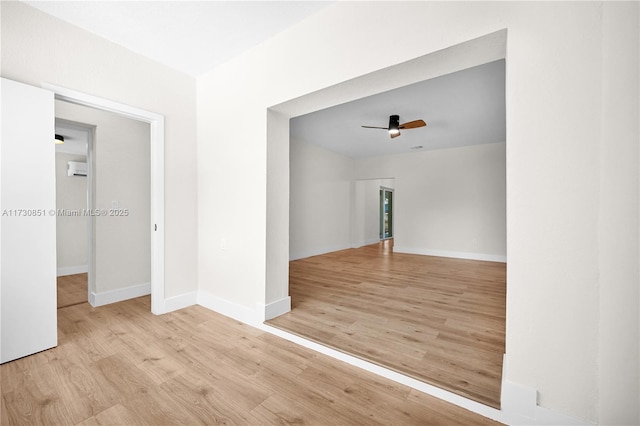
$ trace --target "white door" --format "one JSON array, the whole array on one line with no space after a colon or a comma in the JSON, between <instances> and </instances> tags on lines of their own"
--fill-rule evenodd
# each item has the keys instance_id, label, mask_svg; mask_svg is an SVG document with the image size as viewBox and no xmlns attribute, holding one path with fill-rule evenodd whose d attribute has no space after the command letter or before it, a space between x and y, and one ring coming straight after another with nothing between
<instances>
[{"instance_id":1,"label":"white door","mask_svg":"<svg viewBox=\"0 0 640 426\"><path fill-rule=\"evenodd\" d=\"M0 364L57 346L56 271L56 248L54 122L54 96L52 92L2 78L1 84L1 103L0 118L1 128L0 151L0 212L1 216L0 235Z\"/></svg>"}]
</instances>

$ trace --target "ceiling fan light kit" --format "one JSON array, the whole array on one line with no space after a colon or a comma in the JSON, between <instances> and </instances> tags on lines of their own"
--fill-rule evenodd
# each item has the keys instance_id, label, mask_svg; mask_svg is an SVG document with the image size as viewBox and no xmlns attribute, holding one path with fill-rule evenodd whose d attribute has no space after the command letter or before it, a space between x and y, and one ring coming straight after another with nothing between
<instances>
[{"instance_id":1,"label":"ceiling fan light kit","mask_svg":"<svg viewBox=\"0 0 640 426\"><path fill-rule=\"evenodd\" d=\"M394 135L398 136L400 135L399 126L399 115L391 115L389 120L389 124L388 128L389 134L393 139Z\"/></svg>"},{"instance_id":2,"label":"ceiling fan light kit","mask_svg":"<svg viewBox=\"0 0 640 426\"><path fill-rule=\"evenodd\" d=\"M401 135L400 130L417 128L427 126L426 122L422 120L416 120L401 124L399 124L399 115L390 115L389 119L389 123L388 127L368 126L363 125L362 127L365 128L380 129L387 130L389 133L391 138L397 137Z\"/></svg>"}]
</instances>

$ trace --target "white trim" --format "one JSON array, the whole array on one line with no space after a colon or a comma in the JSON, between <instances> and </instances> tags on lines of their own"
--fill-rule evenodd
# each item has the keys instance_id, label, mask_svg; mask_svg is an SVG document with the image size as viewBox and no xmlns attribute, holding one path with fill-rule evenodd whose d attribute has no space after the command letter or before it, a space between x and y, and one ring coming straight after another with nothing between
<instances>
[{"instance_id":1,"label":"white trim","mask_svg":"<svg viewBox=\"0 0 640 426\"><path fill-rule=\"evenodd\" d=\"M463 408L480 415L505 424L514 425L590 425L591 423L537 405L537 391L532 388L504 380L502 384L501 401L502 408L499 410L429 384L381 366L328 347L264 323L259 312L223 299L205 292L199 291L198 296L198 304L206 308L289 341L403 385ZM273 303L278 304L285 299Z\"/></svg>"},{"instance_id":2,"label":"white trim","mask_svg":"<svg viewBox=\"0 0 640 426\"><path fill-rule=\"evenodd\" d=\"M343 245L336 245L320 247L302 251L295 253L292 251L290 251L290 261L297 260L310 257L319 255L348 249L353 248L351 244L347 244Z\"/></svg>"},{"instance_id":3,"label":"white trim","mask_svg":"<svg viewBox=\"0 0 640 426\"><path fill-rule=\"evenodd\" d=\"M55 93L55 98L61 100L75 104L94 108L115 113L123 116L150 124L150 144L151 204L150 208L151 238L151 312L155 314L161 314L165 312L164 253L164 140L164 116L134 107L44 82L42 87ZM90 300L94 296L90 293Z\"/></svg>"},{"instance_id":4,"label":"white trim","mask_svg":"<svg viewBox=\"0 0 640 426\"><path fill-rule=\"evenodd\" d=\"M260 312L221 298L204 291L198 291L197 298L197 303L202 306L213 311L247 324L257 327L262 323L264 314Z\"/></svg>"},{"instance_id":5,"label":"white trim","mask_svg":"<svg viewBox=\"0 0 640 426\"><path fill-rule=\"evenodd\" d=\"M88 300L91 300L91 293L96 291L96 260L95 223L96 219L95 216L87 216L87 237L88 259L88 284L87 288L88 296ZM95 140L95 132L96 126L87 129L87 161L88 165L87 186L87 207L92 210L96 208L95 185L95 148L94 144Z\"/></svg>"},{"instance_id":6,"label":"white trim","mask_svg":"<svg viewBox=\"0 0 640 426\"><path fill-rule=\"evenodd\" d=\"M418 248L395 245L393 249L394 253L400 253L424 255L432 256L453 258L486 261L506 263L508 258L504 255L490 254L454 251L436 250L424 248Z\"/></svg>"},{"instance_id":7,"label":"white trim","mask_svg":"<svg viewBox=\"0 0 640 426\"><path fill-rule=\"evenodd\" d=\"M391 380L464 408L486 417L499 421L502 416L500 411L496 409L468 399L458 395L399 373L345 353L319 344L277 328L262 323L258 328L262 330L302 346L344 362L353 366L358 367L377 375Z\"/></svg>"},{"instance_id":8,"label":"white trim","mask_svg":"<svg viewBox=\"0 0 640 426\"><path fill-rule=\"evenodd\" d=\"M502 385L501 409L502 413L502 418L498 420L511 425L562 425L566 426L581 425L589 425L593 424L584 420L566 415L537 405L537 391L533 388L511 382L507 380L503 380Z\"/></svg>"},{"instance_id":9,"label":"white trim","mask_svg":"<svg viewBox=\"0 0 640 426\"><path fill-rule=\"evenodd\" d=\"M537 404L538 394L537 390L534 388L506 380L507 374L507 358L505 353L503 360L501 395L501 410L503 414L502 422L507 424L516 425L588 425L589 423L583 420L573 417L542 407Z\"/></svg>"},{"instance_id":10,"label":"white trim","mask_svg":"<svg viewBox=\"0 0 640 426\"><path fill-rule=\"evenodd\" d=\"M71 275L83 273L88 273L88 265L78 265L76 266L58 267L57 270L57 275L58 277Z\"/></svg>"},{"instance_id":11,"label":"white trim","mask_svg":"<svg viewBox=\"0 0 640 426\"><path fill-rule=\"evenodd\" d=\"M286 313L291 311L291 296L286 297L281 299L267 304L260 307L264 314L264 321L269 320Z\"/></svg>"},{"instance_id":12,"label":"white trim","mask_svg":"<svg viewBox=\"0 0 640 426\"><path fill-rule=\"evenodd\" d=\"M198 300L197 292L194 291L165 299L165 302L163 311L166 313L192 306L197 304L197 298Z\"/></svg>"},{"instance_id":13,"label":"white trim","mask_svg":"<svg viewBox=\"0 0 640 426\"><path fill-rule=\"evenodd\" d=\"M150 123L150 132L151 144L150 148L151 182L151 197L150 201L151 215L151 296L151 313L158 315L166 312L165 285L164 267L165 259L165 223L164 208L165 204L164 193L164 120L164 116L159 116Z\"/></svg>"},{"instance_id":14,"label":"white trim","mask_svg":"<svg viewBox=\"0 0 640 426\"><path fill-rule=\"evenodd\" d=\"M536 405L536 390L509 382L503 380L502 397L503 409L499 410L431 385L394 371L322 345L266 324L259 324L257 328L297 344L377 375L383 377L463 408L480 415L508 425L590 425L582 420L572 417Z\"/></svg>"},{"instance_id":15,"label":"white trim","mask_svg":"<svg viewBox=\"0 0 640 426\"><path fill-rule=\"evenodd\" d=\"M124 104L88 94L45 82L46 83L42 83L42 88L54 92L56 99L80 105L91 107L125 116L135 120L151 123L156 120L164 119L163 115L158 114Z\"/></svg>"},{"instance_id":16,"label":"white trim","mask_svg":"<svg viewBox=\"0 0 640 426\"><path fill-rule=\"evenodd\" d=\"M503 411L513 413L518 413L522 416L533 421L535 416L535 409L537 405L537 391L533 388L528 387L506 380L502 380L501 399L501 407Z\"/></svg>"},{"instance_id":17,"label":"white trim","mask_svg":"<svg viewBox=\"0 0 640 426\"><path fill-rule=\"evenodd\" d=\"M379 243L381 241L378 237L367 240L353 243L352 242L351 248L358 248L370 245Z\"/></svg>"},{"instance_id":18,"label":"white trim","mask_svg":"<svg viewBox=\"0 0 640 426\"><path fill-rule=\"evenodd\" d=\"M149 295L151 291L151 283L145 283L143 284L135 285L120 289L100 293L92 292L90 294L90 298L89 303L94 307L96 307L114 303L139 297Z\"/></svg>"}]
</instances>

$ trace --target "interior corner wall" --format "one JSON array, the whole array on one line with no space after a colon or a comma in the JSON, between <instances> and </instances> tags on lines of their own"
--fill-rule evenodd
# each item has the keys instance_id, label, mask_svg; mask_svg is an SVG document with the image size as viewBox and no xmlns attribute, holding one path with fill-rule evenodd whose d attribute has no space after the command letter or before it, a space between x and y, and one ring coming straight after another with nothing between
<instances>
[{"instance_id":1,"label":"interior corner wall","mask_svg":"<svg viewBox=\"0 0 640 426\"><path fill-rule=\"evenodd\" d=\"M506 82L507 129L507 245L508 249L506 366L505 379L536 390L540 406L593 422L606 413L599 411L599 325L600 297L598 227L603 72L603 53L615 48L603 44L602 2L394 2L394 12L404 19L389 21L387 2L337 2L248 52L198 78L198 134L199 288L250 310L266 293L266 207L267 155L266 112L268 108L488 34L507 29ZM637 294L625 287L617 299L633 312ZM638 350L638 335L620 345L619 351ZM229 235L227 251L219 249L220 235ZM623 191L612 196L617 200L628 195L629 183L624 182ZM217 208L219 199L225 200L227 209ZM392 88L378 81L380 91ZM610 7L630 7L616 1ZM274 209L286 214L286 205ZM615 75L616 64L606 74ZM637 202L637 191L631 198Z\"/></svg>"},{"instance_id":2,"label":"interior corner wall","mask_svg":"<svg viewBox=\"0 0 640 426\"><path fill-rule=\"evenodd\" d=\"M111 215L94 217L95 241L95 288L90 289L99 299L102 294L134 287L147 288L151 281L150 189L150 125L146 123L117 115L113 113L59 101L56 101L56 117L95 126L93 145L95 192L95 208L108 211L113 208L127 212L122 215ZM118 204L115 208L113 202Z\"/></svg>"},{"instance_id":3,"label":"interior corner wall","mask_svg":"<svg viewBox=\"0 0 640 426\"><path fill-rule=\"evenodd\" d=\"M194 78L171 69L33 8L22 2L1 2L1 73L3 77L39 87L45 82L164 115L165 119L165 266L165 297L169 298L195 292L197 285L197 191L196 156L196 91Z\"/></svg>"},{"instance_id":4,"label":"interior corner wall","mask_svg":"<svg viewBox=\"0 0 640 426\"><path fill-rule=\"evenodd\" d=\"M88 254L87 217L81 215L77 216L71 215L57 215L56 220L56 249L58 275L64 275L64 271L73 270L73 273L87 272L88 264ZM56 152L56 209L79 211L87 208L87 178L80 176L67 176L67 166L69 161L87 162L86 156L75 154Z\"/></svg>"},{"instance_id":5,"label":"interior corner wall","mask_svg":"<svg viewBox=\"0 0 640 426\"><path fill-rule=\"evenodd\" d=\"M394 207L394 251L398 252L500 261L506 261L506 152L504 143L495 143L448 149L418 152L382 157L368 158L357 160L355 169L356 179L369 178L388 175L395 177Z\"/></svg>"},{"instance_id":6,"label":"interior corner wall","mask_svg":"<svg viewBox=\"0 0 640 426\"><path fill-rule=\"evenodd\" d=\"M289 233L290 259L293 260L352 247L351 234L352 181L353 159L301 141L291 140L290 151L290 229Z\"/></svg>"}]
</instances>

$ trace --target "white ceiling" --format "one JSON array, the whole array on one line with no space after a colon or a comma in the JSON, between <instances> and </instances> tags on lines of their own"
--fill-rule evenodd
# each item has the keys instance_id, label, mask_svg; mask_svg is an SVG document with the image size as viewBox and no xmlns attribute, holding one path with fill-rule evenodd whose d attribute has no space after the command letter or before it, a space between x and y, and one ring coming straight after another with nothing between
<instances>
[{"instance_id":1,"label":"white ceiling","mask_svg":"<svg viewBox=\"0 0 640 426\"><path fill-rule=\"evenodd\" d=\"M428 150L505 141L505 74L504 61L497 61L298 117L291 120L291 137L318 145L353 158L378 156L410 152L412 147ZM43 11L182 72L196 76L212 69L306 18L332 2L325 1L23 1ZM401 136L392 140L385 130L363 129L360 125L387 126L391 114L399 114L401 123L418 119L426 120L428 127L403 131Z\"/></svg>"},{"instance_id":2,"label":"white ceiling","mask_svg":"<svg viewBox=\"0 0 640 426\"><path fill-rule=\"evenodd\" d=\"M480 144L506 142L505 91L505 61L500 60L421 82L294 118L290 122L290 139L311 143L352 158L380 156L411 152L413 147L424 150L450 148ZM389 116L394 114L400 115L400 123L421 119L427 123L427 127L404 130L400 136L391 140L387 130L365 129L362 125L388 127Z\"/></svg>"},{"instance_id":3,"label":"white ceiling","mask_svg":"<svg viewBox=\"0 0 640 426\"><path fill-rule=\"evenodd\" d=\"M326 1L23 1L28 4L45 12L168 66L193 76L204 73L292 26L331 3Z\"/></svg>"}]
</instances>

